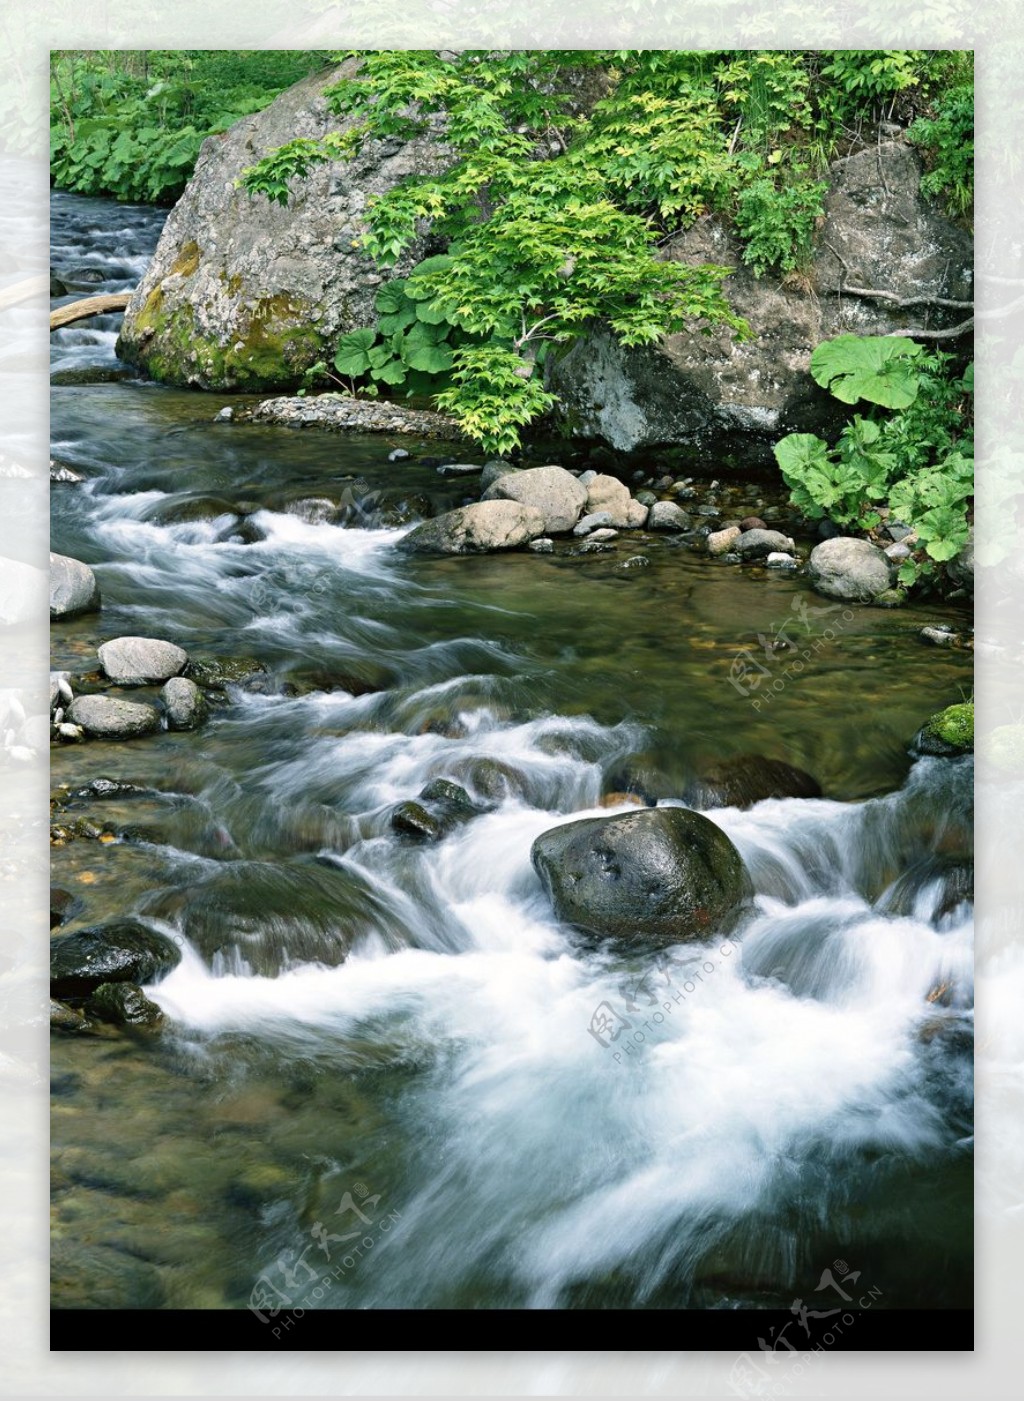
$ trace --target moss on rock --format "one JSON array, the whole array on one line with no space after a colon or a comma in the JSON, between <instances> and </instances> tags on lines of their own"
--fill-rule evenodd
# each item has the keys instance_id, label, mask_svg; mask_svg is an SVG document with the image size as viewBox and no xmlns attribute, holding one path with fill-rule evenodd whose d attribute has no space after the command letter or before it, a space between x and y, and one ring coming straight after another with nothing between
<instances>
[{"instance_id":1,"label":"moss on rock","mask_svg":"<svg viewBox=\"0 0 1024 1401\"><path fill-rule=\"evenodd\" d=\"M929 755L948 756L972 752L974 748L974 702L965 702L950 706L932 716L915 736L913 747L916 752Z\"/></svg>"}]
</instances>

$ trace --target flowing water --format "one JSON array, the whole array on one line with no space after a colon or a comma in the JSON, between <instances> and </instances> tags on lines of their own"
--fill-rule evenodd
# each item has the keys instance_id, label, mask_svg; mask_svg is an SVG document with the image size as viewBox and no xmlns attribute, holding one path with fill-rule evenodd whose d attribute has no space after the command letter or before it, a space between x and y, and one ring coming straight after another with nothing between
<instances>
[{"instance_id":1,"label":"flowing water","mask_svg":"<svg viewBox=\"0 0 1024 1401\"><path fill-rule=\"evenodd\" d=\"M971 1281L971 912L962 878L970 853L972 761L910 760L906 745L924 717L970 692L970 655L920 643L924 623L967 621L948 607L827 609L803 580L720 564L668 538L621 536L608 554L410 560L395 549L417 509L447 509L473 493L435 470L444 446L212 422L226 399L114 377L115 317L54 335L53 453L86 479L53 487L53 547L95 566L104 611L53 627L53 666L90 673L99 641L127 633L171 639L202 659L255 658L267 671L257 688L230 687L205 729L54 751L63 822L86 816L92 831L56 849L53 880L76 896L67 930L136 911L179 940L182 963L149 993L168 1016L162 1031L54 1037L55 1303L74 1305L385 1307L785 1307L840 1257L894 1307L966 1304ZM585 814L638 773L663 801L678 801L701 766L753 751L812 771L828 796L712 811L743 854L757 894L740 929L654 956L590 946L555 920L528 858L537 834ZM159 233L160 213L55 195L53 262L78 294L133 285ZM390 830L390 809L438 777L459 781L489 809L437 845L415 845ZM737 482L710 495L728 516L779 505L769 484ZM100 776L133 786L106 797L75 795ZM761 686L743 686L742 652L761 658ZM398 445L413 449L411 462L387 462Z\"/></svg>"}]
</instances>

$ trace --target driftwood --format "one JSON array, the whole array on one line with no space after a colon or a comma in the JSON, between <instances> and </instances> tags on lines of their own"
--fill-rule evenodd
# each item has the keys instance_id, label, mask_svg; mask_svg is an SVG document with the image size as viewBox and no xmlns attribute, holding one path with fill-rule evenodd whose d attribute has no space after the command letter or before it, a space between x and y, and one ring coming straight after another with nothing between
<instances>
[{"instance_id":1,"label":"driftwood","mask_svg":"<svg viewBox=\"0 0 1024 1401\"><path fill-rule=\"evenodd\" d=\"M50 332L89 317L125 310L134 294L127 292L99 295L79 300L53 310L50 315Z\"/></svg>"}]
</instances>

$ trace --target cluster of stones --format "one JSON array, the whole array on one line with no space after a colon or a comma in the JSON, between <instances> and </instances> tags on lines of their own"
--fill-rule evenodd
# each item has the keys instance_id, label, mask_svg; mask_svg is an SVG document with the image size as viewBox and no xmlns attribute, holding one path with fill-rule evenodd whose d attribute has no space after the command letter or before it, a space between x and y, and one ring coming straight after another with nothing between
<instances>
[{"instance_id":1,"label":"cluster of stones","mask_svg":"<svg viewBox=\"0 0 1024 1401\"><path fill-rule=\"evenodd\" d=\"M182 674L189 664L189 654L175 644L155 639L128 636L110 640L99 647L98 654L103 675L112 685L123 687L162 685L159 695L162 707L103 694L74 694L68 672L52 672L50 679L51 737L59 742L80 742L86 739L125 739L146 735L162 729L192 730L207 718L208 703L196 682Z\"/></svg>"}]
</instances>

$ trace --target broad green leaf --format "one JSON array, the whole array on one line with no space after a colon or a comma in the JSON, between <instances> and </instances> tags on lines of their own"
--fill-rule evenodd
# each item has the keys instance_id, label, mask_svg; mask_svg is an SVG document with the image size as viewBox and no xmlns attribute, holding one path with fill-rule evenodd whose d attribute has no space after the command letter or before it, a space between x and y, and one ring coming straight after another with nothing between
<instances>
[{"instance_id":1,"label":"broad green leaf","mask_svg":"<svg viewBox=\"0 0 1024 1401\"><path fill-rule=\"evenodd\" d=\"M381 315L378 324L378 328L381 334L389 336L408 327L416 321L416 304L404 298L401 307L395 312Z\"/></svg>"},{"instance_id":2,"label":"broad green leaf","mask_svg":"<svg viewBox=\"0 0 1024 1401\"><path fill-rule=\"evenodd\" d=\"M364 374L371 367L368 353L376 338L376 332L369 328L363 328L343 335L339 340L334 360L335 368L343 375L354 377Z\"/></svg>"},{"instance_id":3,"label":"broad green leaf","mask_svg":"<svg viewBox=\"0 0 1024 1401\"><path fill-rule=\"evenodd\" d=\"M842 402L852 404L861 399L890 408L906 408L915 400L918 391L919 375L912 361L922 353L919 345L906 337L862 337L854 335L842 335L819 345L811 356L810 370L817 383L826 388Z\"/></svg>"},{"instance_id":4,"label":"broad green leaf","mask_svg":"<svg viewBox=\"0 0 1024 1401\"><path fill-rule=\"evenodd\" d=\"M447 313L428 302L420 300L416 304L416 316L420 322L430 325L440 325L447 321Z\"/></svg>"},{"instance_id":5,"label":"broad green leaf","mask_svg":"<svg viewBox=\"0 0 1024 1401\"><path fill-rule=\"evenodd\" d=\"M409 299L405 293L405 279L394 279L382 285L377 294L375 300L375 307L380 313L391 314L396 313L408 304Z\"/></svg>"},{"instance_id":6,"label":"broad green leaf","mask_svg":"<svg viewBox=\"0 0 1024 1401\"><path fill-rule=\"evenodd\" d=\"M391 358L379 366L373 368L371 372L373 379L394 386L404 383L407 373L405 365L398 359Z\"/></svg>"},{"instance_id":7,"label":"broad green leaf","mask_svg":"<svg viewBox=\"0 0 1024 1401\"><path fill-rule=\"evenodd\" d=\"M426 346L412 352L408 357L408 363L411 368L433 375L445 372L451 369L453 364L453 354L450 348L443 344L434 346Z\"/></svg>"}]
</instances>

